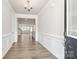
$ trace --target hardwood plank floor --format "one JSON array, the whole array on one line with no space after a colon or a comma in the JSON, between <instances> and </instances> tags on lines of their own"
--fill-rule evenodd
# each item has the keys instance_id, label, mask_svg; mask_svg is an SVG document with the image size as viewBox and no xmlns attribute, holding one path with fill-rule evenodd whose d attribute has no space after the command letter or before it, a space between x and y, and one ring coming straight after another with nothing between
<instances>
[{"instance_id":1,"label":"hardwood plank floor","mask_svg":"<svg viewBox=\"0 0 79 59\"><path fill-rule=\"evenodd\" d=\"M30 40L28 35L27 35L21 35L23 36L18 38L18 42L13 45L12 47L3 59L58 59L53 55L46 49L40 44L37 42L36 42L30 38Z\"/></svg>"}]
</instances>

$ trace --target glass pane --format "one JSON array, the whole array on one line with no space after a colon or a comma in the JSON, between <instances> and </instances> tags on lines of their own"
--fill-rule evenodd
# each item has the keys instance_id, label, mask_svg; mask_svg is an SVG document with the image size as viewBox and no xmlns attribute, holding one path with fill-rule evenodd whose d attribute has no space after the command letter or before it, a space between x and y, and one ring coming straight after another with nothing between
<instances>
[{"instance_id":1,"label":"glass pane","mask_svg":"<svg viewBox=\"0 0 79 59\"><path fill-rule=\"evenodd\" d=\"M77 0L67 0L67 29L68 27L67 31L68 33L67 34L71 36L77 36Z\"/></svg>"}]
</instances>

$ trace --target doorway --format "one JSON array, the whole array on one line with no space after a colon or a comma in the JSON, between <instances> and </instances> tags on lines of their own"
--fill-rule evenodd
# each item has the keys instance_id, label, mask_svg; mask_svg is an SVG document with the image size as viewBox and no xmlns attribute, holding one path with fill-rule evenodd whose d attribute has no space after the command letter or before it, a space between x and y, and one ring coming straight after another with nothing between
<instances>
[{"instance_id":1,"label":"doorway","mask_svg":"<svg viewBox=\"0 0 79 59\"><path fill-rule=\"evenodd\" d=\"M65 32L64 36L65 34L65 40L66 38L65 43L65 59L77 59L77 0L65 0Z\"/></svg>"},{"instance_id":2,"label":"doorway","mask_svg":"<svg viewBox=\"0 0 79 59\"><path fill-rule=\"evenodd\" d=\"M17 21L17 38L18 36L17 42L21 42L25 40L29 40L34 41L36 40L36 28L35 19L31 18L18 18Z\"/></svg>"}]
</instances>

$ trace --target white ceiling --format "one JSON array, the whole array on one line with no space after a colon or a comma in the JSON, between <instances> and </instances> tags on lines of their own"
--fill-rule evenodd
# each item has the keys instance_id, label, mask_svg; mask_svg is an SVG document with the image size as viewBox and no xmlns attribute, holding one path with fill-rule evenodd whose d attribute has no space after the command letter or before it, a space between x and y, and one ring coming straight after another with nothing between
<instances>
[{"instance_id":1,"label":"white ceiling","mask_svg":"<svg viewBox=\"0 0 79 59\"><path fill-rule=\"evenodd\" d=\"M23 14L28 13L28 12L26 12L25 8L24 10L25 1L23 0L10 0L10 2L12 5L12 6L14 9L16 13ZM31 11L32 12L29 12L31 14L38 14L40 11L45 5L49 0L31 0L31 1L33 8Z\"/></svg>"}]
</instances>

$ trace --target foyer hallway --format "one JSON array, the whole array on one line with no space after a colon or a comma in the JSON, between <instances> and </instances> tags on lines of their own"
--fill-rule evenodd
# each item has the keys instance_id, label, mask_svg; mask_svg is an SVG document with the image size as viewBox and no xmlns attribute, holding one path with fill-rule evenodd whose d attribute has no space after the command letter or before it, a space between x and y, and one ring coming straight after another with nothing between
<instances>
[{"instance_id":1,"label":"foyer hallway","mask_svg":"<svg viewBox=\"0 0 79 59\"><path fill-rule=\"evenodd\" d=\"M19 35L18 41L19 42L17 42L13 45L9 51L3 59L58 59L53 55L39 43L34 40L30 37L30 38L29 40L29 35L23 34L20 36Z\"/></svg>"}]
</instances>

